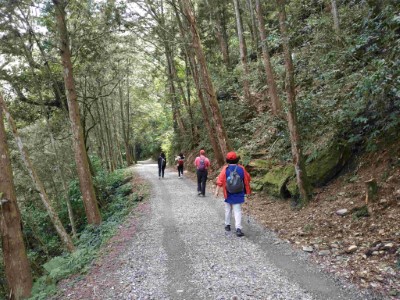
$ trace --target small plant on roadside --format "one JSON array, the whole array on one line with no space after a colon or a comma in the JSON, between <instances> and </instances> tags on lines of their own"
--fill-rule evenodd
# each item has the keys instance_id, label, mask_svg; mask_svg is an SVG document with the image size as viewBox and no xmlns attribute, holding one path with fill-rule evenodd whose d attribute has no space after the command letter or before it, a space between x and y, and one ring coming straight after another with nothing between
<instances>
[{"instance_id":1,"label":"small plant on roadside","mask_svg":"<svg viewBox=\"0 0 400 300\"><path fill-rule=\"evenodd\" d=\"M305 233L309 233L313 231L314 229L314 225L309 223L305 225L303 229L303 230Z\"/></svg>"},{"instance_id":2,"label":"small plant on roadside","mask_svg":"<svg viewBox=\"0 0 400 300\"><path fill-rule=\"evenodd\" d=\"M357 220L363 217L369 217L370 215L368 211L368 208L365 204L363 207L357 208L353 210L353 220Z\"/></svg>"}]
</instances>

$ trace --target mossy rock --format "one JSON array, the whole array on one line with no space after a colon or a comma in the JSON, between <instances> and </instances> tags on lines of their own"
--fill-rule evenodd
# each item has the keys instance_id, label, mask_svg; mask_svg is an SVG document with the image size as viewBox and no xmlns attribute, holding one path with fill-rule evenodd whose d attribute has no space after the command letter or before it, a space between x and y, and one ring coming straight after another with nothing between
<instances>
[{"instance_id":1,"label":"mossy rock","mask_svg":"<svg viewBox=\"0 0 400 300\"><path fill-rule=\"evenodd\" d=\"M263 174L266 172L264 171L268 169L271 167L271 163L269 160L261 159L254 159L250 161L246 167L247 170L250 174L255 175Z\"/></svg>"},{"instance_id":2,"label":"mossy rock","mask_svg":"<svg viewBox=\"0 0 400 300\"><path fill-rule=\"evenodd\" d=\"M339 143L331 143L331 146L323 149L315 159L310 164L306 165L306 170L309 181L310 184L314 187L323 185L336 176L349 160L351 156L351 152L350 147ZM300 196L296 181L294 168L292 164L289 164L285 166L275 166L257 182L257 189L260 182L261 183L264 191L274 196L284 198ZM264 162L267 166L268 161L254 160L253 165L261 167Z\"/></svg>"},{"instance_id":3,"label":"mossy rock","mask_svg":"<svg viewBox=\"0 0 400 300\"><path fill-rule=\"evenodd\" d=\"M345 165L349 160L351 156L351 151L350 147L337 142L333 142L330 146L322 150L315 160L306 166L306 171L311 185L316 187L324 185L337 175L341 171Z\"/></svg>"},{"instance_id":4,"label":"mossy rock","mask_svg":"<svg viewBox=\"0 0 400 300\"><path fill-rule=\"evenodd\" d=\"M289 194L293 197L298 197L299 195L299 190L297 184L296 179L297 178L293 177L287 182L286 188Z\"/></svg>"},{"instance_id":5,"label":"mossy rock","mask_svg":"<svg viewBox=\"0 0 400 300\"><path fill-rule=\"evenodd\" d=\"M255 179L250 182L251 190L254 191L262 191L263 189L263 184L260 180L256 179Z\"/></svg>"},{"instance_id":6,"label":"mossy rock","mask_svg":"<svg viewBox=\"0 0 400 300\"><path fill-rule=\"evenodd\" d=\"M126 196L132 193L132 184L129 182L125 184L118 187L116 191L116 193L122 196Z\"/></svg>"},{"instance_id":7,"label":"mossy rock","mask_svg":"<svg viewBox=\"0 0 400 300\"><path fill-rule=\"evenodd\" d=\"M260 180L263 186L263 190L267 192L267 193L276 197L280 197L284 198L288 197L286 185L290 178L294 177L295 173L293 165L289 164L289 165L275 167L271 169L268 173L263 176Z\"/></svg>"},{"instance_id":8,"label":"mossy rock","mask_svg":"<svg viewBox=\"0 0 400 300\"><path fill-rule=\"evenodd\" d=\"M338 174L349 160L351 156L351 151L350 147L339 143L331 143L331 146L326 148L322 150L316 158L311 163L306 165L306 170L308 179L311 186L316 187L322 186L328 182ZM287 181L287 186L286 188L292 197L297 197L299 193L295 177L294 176Z\"/></svg>"}]
</instances>

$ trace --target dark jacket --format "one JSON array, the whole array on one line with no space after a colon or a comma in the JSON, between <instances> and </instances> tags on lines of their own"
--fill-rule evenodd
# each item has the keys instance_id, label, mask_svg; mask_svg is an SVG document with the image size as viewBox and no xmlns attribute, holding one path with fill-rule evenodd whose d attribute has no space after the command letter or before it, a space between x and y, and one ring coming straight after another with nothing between
<instances>
[{"instance_id":1,"label":"dark jacket","mask_svg":"<svg viewBox=\"0 0 400 300\"><path fill-rule=\"evenodd\" d=\"M164 167L165 169L166 165L166 159L165 155L161 154L158 159L158 166L160 167Z\"/></svg>"}]
</instances>

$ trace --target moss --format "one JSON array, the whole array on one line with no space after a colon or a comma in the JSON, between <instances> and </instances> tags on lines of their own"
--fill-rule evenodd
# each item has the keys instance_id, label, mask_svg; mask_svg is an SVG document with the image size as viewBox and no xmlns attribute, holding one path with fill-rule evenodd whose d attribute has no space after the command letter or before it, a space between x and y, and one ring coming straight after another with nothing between
<instances>
[{"instance_id":1,"label":"moss","mask_svg":"<svg viewBox=\"0 0 400 300\"><path fill-rule=\"evenodd\" d=\"M247 171L253 176L256 176L265 174L266 171L271 168L271 162L270 160L260 159L252 159L254 160L250 160L248 164L246 166Z\"/></svg>"},{"instance_id":2,"label":"moss","mask_svg":"<svg viewBox=\"0 0 400 300\"><path fill-rule=\"evenodd\" d=\"M286 198L287 194L286 184L290 178L294 176L295 174L293 166L290 163L289 165L276 167L272 169L266 174L264 176L261 180L261 182L265 191L270 194L277 197L281 197Z\"/></svg>"},{"instance_id":3,"label":"moss","mask_svg":"<svg viewBox=\"0 0 400 300\"><path fill-rule=\"evenodd\" d=\"M270 161L268 160L258 159L254 159L256 160L251 160L248 165L249 166L255 168L266 168L270 167Z\"/></svg>"},{"instance_id":4,"label":"moss","mask_svg":"<svg viewBox=\"0 0 400 300\"><path fill-rule=\"evenodd\" d=\"M330 146L322 150L315 160L310 163L306 167L307 174L311 185L316 186L321 186L325 184L335 176L341 170L351 157L351 152L350 147L337 142L333 142Z\"/></svg>"},{"instance_id":5,"label":"moss","mask_svg":"<svg viewBox=\"0 0 400 300\"><path fill-rule=\"evenodd\" d=\"M250 184L252 191L262 191L263 187L263 185L261 181L256 179L252 181L251 182Z\"/></svg>"},{"instance_id":6,"label":"moss","mask_svg":"<svg viewBox=\"0 0 400 300\"><path fill-rule=\"evenodd\" d=\"M288 182L286 187L288 191L292 197L297 197L299 194L298 186L297 185L296 179L297 178L293 177Z\"/></svg>"}]
</instances>

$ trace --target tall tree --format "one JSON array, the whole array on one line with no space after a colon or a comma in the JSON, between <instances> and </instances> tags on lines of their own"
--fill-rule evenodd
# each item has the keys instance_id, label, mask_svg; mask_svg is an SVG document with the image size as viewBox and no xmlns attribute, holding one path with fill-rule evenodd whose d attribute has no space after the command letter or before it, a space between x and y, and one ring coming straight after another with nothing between
<instances>
[{"instance_id":1,"label":"tall tree","mask_svg":"<svg viewBox=\"0 0 400 300\"><path fill-rule=\"evenodd\" d=\"M130 150L129 137L129 123L127 124L128 126L126 126L125 114L124 103L123 91L122 87L122 83L120 81L119 86L119 102L120 106L121 122L121 129L125 151L125 158L128 166L130 166L133 162L133 161ZM129 114L129 103L127 103L127 112L125 113ZM127 102L129 102L129 98L128 96Z\"/></svg>"},{"instance_id":2,"label":"tall tree","mask_svg":"<svg viewBox=\"0 0 400 300\"><path fill-rule=\"evenodd\" d=\"M54 226L62 242L67 250L71 252L75 250L73 243L70 237L66 231L50 201L47 193L42 182L37 174L36 170L33 165L26 149L23 144L21 139L18 133L16 125L11 115L8 111L6 104L2 98L0 98L0 105L5 113L8 122L10 126L20 152L23 161L33 182L39 193L43 203Z\"/></svg>"},{"instance_id":3,"label":"tall tree","mask_svg":"<svg viewBox=\"0 0 400 300\"><path fill-rule=\"evenodd\" d=\"M213 11L213 15L215 24L215 31L217 39L219 43L220 48L224 64L229 71L231 67L229 52L229 47L227 31L226 26L226 12L225 1L217 1L216 5L217 5L215 12L213 7L210 6L209 10ZM213 6L216 3L212 3Z\"/></svg>"},{"instance_id":4,"label":"tall tree","mask_svg":"<svg viewBox=\"0 0 400 300\"><path fill-rule=\"evenodd\" d=\"M251 35L252 45L252 52L258 56L259 50L259 43L258 39L256 21L256 17L254 13L253 0L246 0L246 4L250 19L250 24L249 26Z\"/></svg>"},{"instance_id":5,"label":"tall tree","mask_svg":"<svg viewBox=\"0 0 400 300\"><path fill-rule=\"evenodd\" d=\"M256 9L258 22L258 26L261 40L262 51L263 57L263 62L266 74L268 86L268 90L271 103L272 111L274 115L278 115L281 110L281 102L279 98L277 86L275 79L274 72L271 64L271 60L267 43L267 36L265 28L264 16L261 4L260 5L260 0L256 0Z\"/></svg>"},{"instance_id":6,"label":"tall tree","mask_svg":"<svg viewBox=\"0 0 400 300\"><path fill-rule=\"evenodd\" d=\"M65 13L66 2L63 0L53 0L55 7L58 33L60 37L60 51L63 68L64 81L73 136L75 160L77 168L80 184L80 188L82 195L87 219L89 224L100 224L101 221L101 217L97 202L96 196L90 171L88 159L84 142L84 138L80 118L79 105L77 101L77 96L73 74L73 69L71 59L71 52L69 46L69 40L66 22Z\"/></svg>"},{"instance_id":7,"label":"tall tree","mask_svg":"<svg viewBox=\"0 0 400 300\"><path fill-rule=\"evenodd\" d=\"M238 38L239 40L240 58L243 69L243 88L245 100L249 102L249 103L253 103L252 102L250 91L249 75L250 73L248 64L247 59L247 48L244 36L241 16L239 2L238 0L233 0L235 9L236 19Z\"/></svg>"},{"instance_id":8,"label":"tall tree","mask_svg":"<svg viewBox=\"0 0 400 300\"><path fill-rule=\"evenodd\" d=\"M206 97L204 94L204 90L202 87L200 79L200 73L197 66L196 58L193 47L189 47L186 42L182 42L185 51L188 63L188 68L193 78L195 85L197 93L198 99L200 103L202 111L203 119L211 145L213 149L215 158L220 166L224 164L224 156L218 144L218 138L213 134L212 125L212 118L207 108L206 101ZM188 35L182 23L179 12L174 1L172 5L177 19L180 32L184 41L189 40Z\"/></svg>"},{"instance_id":9,"label":"tall tree","mask_svg":"<svg viewBox=\"0 0 400 300\"><path fill-rule=\"evenodd\" d=\"M32 286L32 279L31 270L25 248L23 236L21 228L21 219L16 197L15 189L13 180L13 176L7 143L5 127L3 122L4 118L4 112L0 104L0 196L0 227L5 273L10 295L10 299L22 299L30 297ZM2 95L0 93L0 101L3 101Z\"/></svg>"},{"instance_id":10,"label":"tall tree","mask_svg":"<svg viewBox=\"0 0 400 300\"><path fill-rule=\"evenodd\" d=\"M306 204L310 198L310 187L307 176L303 154L302 155L301 139L298 127L297 116L294 72L291 51L289 44L289 37L286 22L285 0L276 0L279 12L279 21L282 44L284 52L284 56L286 73L285 83L288 108L287 116L290 135L293 164L295 169L297 185L299 189L301 204Z\"/></svg>"},{"instance_id":11,"label":"tall tree","mask_svg":"<svg viewBox=\"0 0 400 300\"><path fill-rule=\"evenodd\" d=\"M73 237L76 237L77 233L75 223L71 200L69 199L68 192L68 187L64 172L61 168L60 156L54 137L48 116L46 116L46 123L49 134L52 147L56 157L56 168L62 183L63 191L65 199L67 205L67 209L71 227Z\"/></svg>"},{"instance_id":12,"label":"tall tree","mask_svg":"<svg viewBox=\"0 0 400 300\"><path fill-rule=\"evenodd\" d=\"M340 35L339 15L338 12L337 4L336 0L331 0L331 11L334 23L333 29L334 28L336 34L336 38L339 39Z\"/></svg>"},{"instance_id":13,"label":"tall tree","mask_svg":"<svg viewBox=\"0 0 400 300\"><path fill-rule=\"evenodd\" d=\"M208 98L211 112L217 136L220 149L220 154L224 157L227 152L231 149L228 138L226 134L214 87L209 74L197 27L195 17L189 0L180 0L183 8L183 12L188 22L190 28L191 36L191 45L193 48L196 55L198 61L201 79L203 83L203 87Z\"/></svg>"}]
</instances>

